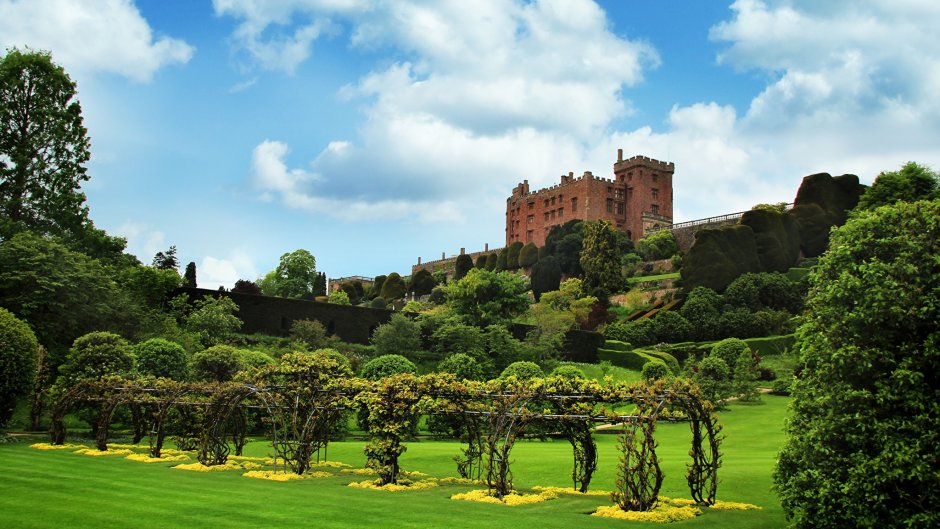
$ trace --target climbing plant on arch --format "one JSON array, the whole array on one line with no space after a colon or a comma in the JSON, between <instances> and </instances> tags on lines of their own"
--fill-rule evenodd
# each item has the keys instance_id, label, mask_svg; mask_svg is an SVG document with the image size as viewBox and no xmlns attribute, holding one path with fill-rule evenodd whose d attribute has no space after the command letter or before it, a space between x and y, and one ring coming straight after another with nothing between
<instances>
[{"instance_id":1,"label":"climbing plant on arch","mask_svg":"<svg viewBox=\"0 0 940 529\"><path fill-rule=\"evenodd\" d=\"M492 495L501 498L513 492L510 454L515 442L535 420L553 426L572 443L574 458L572 481L577 491L586 492L597 463L597 451L591 434L594 423L622 424L621 457L615 500L623 510L649 510L655 506L663 478L656 452L655 430L658 420L689 422L693 433L686 479L695 502L712 505L716 498L721 436L711 403L702 399L697 386L688 381L601 385L595 381L554 377L521 381L513 377L485 382L458 381L450 374L396 375L374 382L351 377L348 369L327 354L295 354L287 355L280 365L259 371L248 381L213 384L185 384L171 381L110 379L80 383L64 393L53 409L52 443L61 445L65 440L64 416L75 403L97 403L100 407L97 447L106 451L109 422L118 405L140 405L149 411L151 455L159 458L170 407L200 409L204 418L200 427L199 460L207 466L225 464L232 444L237 452L245 439L244 413L252 409L264 415L275 456L295 473L303 475L328 444L330 430L346 409L367 408L370 440L365 449L369 466L377 472L380 484L397 484L401 471L399 460L416 421L423 414L447 414L461 418L467 447L457 459L460 475L484 477Z\"/></svg>"}]
</instances>

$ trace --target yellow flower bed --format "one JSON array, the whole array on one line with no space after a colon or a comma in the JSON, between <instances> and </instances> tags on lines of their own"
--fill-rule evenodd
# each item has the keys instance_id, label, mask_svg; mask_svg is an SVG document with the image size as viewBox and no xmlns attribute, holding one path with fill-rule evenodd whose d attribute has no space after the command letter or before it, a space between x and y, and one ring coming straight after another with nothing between
<instances>
[{"instance_id":1,"label":"yellow flower bed","mask_svg":"<svg viewBox=\"0 0 940 529\"><path fill-rule=\"evenodd\" d=\"M472 501L486 503L501 504L511 506L515 506L538 503L557 498L557 493L550 491L544 491L537 494L522 494L514 493L504 496L502 500L490 494L489 490L475 490L465 493L461 493L451 496L451 500Z\"/></svg>"},{"instance_id":2,"label":"yellow flower bed","mask_svg":"<svg viewBox=\"0 0 940 529\"><path fill-rule=\"evenodd\" d=\"M758 506L751 504L742 503L734 502L728 502L718 501L709 508L716 510L761 510L762 508Z\"/></svg>"},{"instance_id":3,"label":"yellow flower bed","mask_svg":"<svg viewBox=\"0 0 940 529\"><path fill-rule=\"evenodd\" d=\"M607 491L590 491L582 493L572 488L562 487L540 486L535 486L533 489L540 492L551 492L559 495L562 494L578 496L597 496L608 497L611 493Z\"/></svg>"},{"instance_id":4,"label":"yellow flower bed","mask_svg":"<svg viewBox=\"0 0 940 529\"><path fill-rule=\"evenodd\" d=\"M696 508L687 506L683 507L677 507L665 505L657 506L654 510L645 512L633 511L623 511L618 505L599 507L591 516L607 517L624 520L659 523L669 523L679 521L692 519L701 514L700 510Z\"/></svg>"},{"instance_id":5,"label":"yellow flower bed","mask_svg":"<svg viewBox=\"0 0 940 529\"><path fill-rule=\"evenodd\" d=\"M341 470L342 473L352 474L357 475L367 475L372 476L377 474L375 471L369 468L350 468Z\"/></svg>"},{"instance_id":6,"label":"yellow flower bed","mask_svg":"<svg viewBox=\"0 0 940 529\"><path fill-rule=\"evenodd\" d=\"M301 475L291 472L281 472L262 470L254 470L241 474L245 477L283 482L288 481L318 478L331 477L332 474L325 472L313 472Z\"/></svg>"},{"instance_id":7,"label":"yellow flower bed","mask_svg":"<svg viewBox=\"0 0 940 529\"><path fill-rule=\"evenodd\" d=\"M438 483L443 484L449 484L472 485L479 485L483 484L483 480L475 480L467 478L453 477L447 477L443 478L437 478Z\"/></svg>"},{"instance_id":8,"label":"yellow flower bed","mask_svg":"<svg viewBox=\"0 0 940 529\"><path fill-rule=\"evenodd\" d=\"M434 478L403 484L391 484L381 485L375 480L368 480L360 482L352 482L347 486L358 488L377 490L382 490L388 492L397 492L421 490L437 487L439 482Z\"/></svg>"},{"instance_id":9,"label":"yellow flower bed","mask_svg":"<svg viewBox=\"0 0 940 529\"><path fill-rule=\"evenodd\" d=\"M311 463L311 467L318 467L339 468L351 468L351 465L344 463L336 461L322 461L315 463Z\"/></svg>"},{"instance_id":10,"label":"yellow flower bed","mask_svg":"<svg viewBox=\"0 0 940 529\"><path fill-rule=\"evenodd\" d=\"M254 470L263 468L262 465L248 461L240 463L233 461L227 461L225 464L221 465L206 466L199 462L177 465L171 468L176 469L203 472L207 472L231 470Z\"/></svg>"},{"instance_id":11,"label":"yellow flower bed","mask_svg":"<svg viewBox=\"0 0 940 529\"><path fill-rule=\"evenodd\" d=\"M659 498L660 503L664 503L676 507L696 506L697 504L694 500L682 498L672 498L661 496Z\"/></svg>"},{"instance_id":12,"label":"yellow flower bed","mask_svg":"<svg viewBox=\"0 0 940 529\"><path fill-rule=\"evenodd\" d=\"M72 450L86 448L86 445L76 444L69 444L55 445L48 443L36 443L31 445L30 444L30 448L41 450Z\"/></svg>"},{"instance_id":13,"label":"yellow flower bed","mask_svg":"<svg viewBox=\"0 0 940 529\"><path fill-rule=\"evenodd\" d=\"M178 455L163 455L159 458L152 457L147 454L132 453L124 458L126 459L139 462L150 463L164 462L185 461L189 459L187 455L180 454Z\"/></svg>"},{"instance_id":14,"label":"yellow flower bed","mask_svg":"<svg viewBox=\"0 0 940 529\"><path fill-rule=\"evenodd\" d=\"M74 453L79 454L91 456L106 456L125 455L134 453L129 449L125 449L111 450L101 451L96 449L88 448L84 448L75 451Z\"/></svg>"}]
</instances>

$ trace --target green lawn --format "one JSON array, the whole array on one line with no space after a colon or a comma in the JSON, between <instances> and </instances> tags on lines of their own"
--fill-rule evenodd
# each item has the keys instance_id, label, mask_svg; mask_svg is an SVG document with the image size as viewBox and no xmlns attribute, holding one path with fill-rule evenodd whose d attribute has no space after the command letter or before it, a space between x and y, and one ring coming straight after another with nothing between
<instances>
[{"instance_id":1,"label":"green lawn","mask_svg":"<svg viewBox=\"0 0 940 529\"><path fill-rule=\"evenodd\" d=\"M680 273L676 272L668 273L655 275L643 276L636 276L628 278L627 281L628 284L632 284L651 281L656 281L668 279L676 279L680 277Z\"/></svg>"},{"instance_id":2,"label":"green lawn","mask_svg":"<svg viewBox=\"0 0 940 529\"><path fill-rule=\"evenodd\" d=\"M464 527L472 528L525 527L660 527L655 525L596 518L585 515L608 501L604 498L564 496L541 504L513 507L453 501L448 496L474 487L447 485L427 490L393 493L345 487L347 483L365 478L348 475L283 483L244 478L236 471L201 473L168 468L176 463L143 464L116 457L90 457L63 451L38 451L22 443L0 444L0 527L36 528L91 527L101 528L160 527ZM763 506L762 511L710 511L695 519L675 525L685 527L784 527L784 517L771 488L771 470L783 439L782 428L788 398L764 396L762 405L734 404L721 415L727 437L718 498ZM513 450L515 485L523 490L536 485L568 486L572 453L566 441L520 441ZM687 424L661 424L657 432L660 456L666 476L662 494L675 497L689 497L683 476L689 437ZM440 477L456 475L451 458L461 445L441 441L412 442L402 460L403 467ZM592 489L612 489L617 465L616 435L597 435L600 457ZM329 458L359 467L364 465L363 440L330 444ZM246 455L267 455L270 446L260 440L247 446Z\"/></svg>"}]
</instances>

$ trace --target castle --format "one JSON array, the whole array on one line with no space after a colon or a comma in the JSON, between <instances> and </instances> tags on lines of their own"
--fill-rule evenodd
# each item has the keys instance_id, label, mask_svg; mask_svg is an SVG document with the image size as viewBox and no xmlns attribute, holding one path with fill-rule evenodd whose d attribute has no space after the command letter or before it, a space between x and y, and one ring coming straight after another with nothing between
<instances>
[{"instance_id":1,"label":"castle","mask_svg":"<svg viewBox=\"0 0 940 529\"><path fill-rule=\"evenodd\" d=\"M672 179L676 165L642 156L636 156L623 160L623 149L618 149L617 160L613 166L614 179L596 177L589 171L576 178L572 172L562 176L558 185L530 193L527 179L515 187L507 199L506 218L506 246L518 241L524 243L532 242L537 246L543 246L551 228L573 219L609 221L615 228L624 232L633 240L639 240L649 232L672 225L673 209Z\"/></svg>"}]
</instances>

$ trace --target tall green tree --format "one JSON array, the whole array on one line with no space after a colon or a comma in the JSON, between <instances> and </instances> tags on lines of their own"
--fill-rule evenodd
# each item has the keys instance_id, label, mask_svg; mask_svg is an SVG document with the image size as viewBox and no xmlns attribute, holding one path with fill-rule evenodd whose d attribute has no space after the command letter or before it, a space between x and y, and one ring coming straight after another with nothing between
<instances>
[{"instance_id":1,"label":"tall green tree","mask_svg":"<svg viewBox=\"0 0 940 529\"><path fill-rule=\"evenodd\" d=\"M259 285L265 295L299 299L301 298L310 299L316 294L315 289L319 284L315 257L308 251L301 248L293 252L283 254L276 269L264 276Z\"/></svg>"},{"instance_id":2,"label":"tall green tree","mask_svg":"<svg viewBox=\"0 0 940 529\"><path fill-rule=\"evenodd\" d=\"M513 317L522 313L528 308L527 288L523 277L517 274L505 272L492 272L485 270L473 269L461 280L446 286L447 305L468 324L485 327L491 324L504 323Z\"/></svg>"},{"instance_id":3,"label":"tall green tree","mask_svg":"<svg viewBox=\"0 0 940 529\"><path fill-rule=\"evenodd\" d=\"M798 331L801 359L805 367L793 386L792 414L787 426L788 438L779 457L774 480L784 510L795 528L890 527L940 527L940 481L937 463L937 448L940 437L940 326L940 263L940 200L927 202L900 203L857 215L832 234L829 247L812 276L805 321Z\"/></svg>"},{"instance_id":4,"label":"tall green tree","mask_svg":"<svg viewBox=\"0 0 940 529\"><path fill-rule=\"evenodd\" d=\"M396 272L392 272L387 277L383 283L381 293L381 297L387 301L391 301L396 299L400 299L404 297L407 291L405 283L401 276Z\"/></svg>"},{"instance_id":5,"label":"tall green tree","mask_svg":"<svg viewBox=\"0 0 940 529\"><path fill-rule=\"evenodd\" d=\"M171 245L168 250L156 252L152 262L152 266L159 269L167 269L177 271L179 267L179 261L176 255L177 249L175 245Z\"/></svg>"},{"instance_id":6,"label":"tall green tree","mask_svg":"<svg viewBox=\"0 0 940 529\"><path fill-rule=\"evenodd\" d=\"M539 255L538 247L533 243L529 241L520 251L518 261L519 266L523 268L530 268L538 261Z\"/></svg>"},{"instance_id":7,"label":"tall green tree","mask_svg":"<svg viewBox=\"0 0 940 529\"><path fill-rule=\"evenodd\" d=\"M506 262L505 269L510 270L519 269L519 256L524 244L520 241L515 241L506 248Z\"/></svg>"},{"instance_id":8,"label":"tall green tree","mask_svg":"<svg viewBox=\"0 0 940 529\"><path fill-rule=\"evenodd\" d=\"M0 212L0 237L5 238L23 229L54 235L80 234L87 220L86 196L80 190L81 183L88 180L85 164L90 158L90 143L83 122L81 107L76 98L76 85L61 67L53 63L50 53L10 48L0 62Z\"/></svg>"},{"instance_id":9,"label":"tall green tree","mask_svg":"<svg viewBox=\"0 0 940 529\"><path fill-rule=\"evenodd\" d=\"M934 199L940 196L940 175L926 167L910 161L897 171L884 172L877 176L870 188L864 193L859 201L857 209L862 210L870 210L883 205L890 205L900 201L909 202Z\"/></svg>"},{"instance_id":10,"label":"tall green tree","mask_svg":"<svg viewBox=\"0 0 940 529\"><path fill-rule=\"evenodd\" d=\"M610 292L622 291L623 283L620 264L620 254L618 250L618 239L610 223L605 221L584 222L584 235L580 263L584 273L583 279L586 287L590 289L600 288Z\"/></svg>"},{"instance_id":11,"label":"tall green tree","mask_svg":"<svg viewBox=\"0 0 940 529\"><path fill-rule=\"evenodd\" d=\"M39 346L34 334L27 324L5 309L0 308L0 428L12 417L18 399L26 395L32 386L34 374L36 370Z\"/></svg>"}]
</instances>

